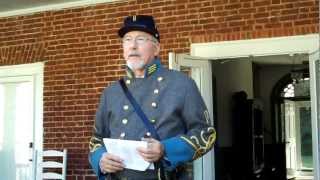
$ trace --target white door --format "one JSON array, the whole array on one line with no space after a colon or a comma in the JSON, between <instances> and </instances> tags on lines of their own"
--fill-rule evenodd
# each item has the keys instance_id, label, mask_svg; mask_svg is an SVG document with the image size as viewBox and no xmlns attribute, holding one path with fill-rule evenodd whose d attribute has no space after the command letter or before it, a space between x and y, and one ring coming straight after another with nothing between
<instances>
[{"instance_id":1,"label":"white door","mask_svg":"<svg viewBox=\"0 0 320 180\"><path fill-rule=\"evenodd\" d=\"M185 54L181 54L169 53L169 68L178 70L186 73L194 79L199 89L208 109L209 113L210 113L211 125L213 125L213 114L212 79L211 64L209 60L198 57L190 56ZM215 173L214 166L214 151L213 149L201 158L197 160L193 164L193 180L215 180L214 171Z\"/></svg>"},{"instance_id":2,"label":"white door","mask_svg":"<svg viewBox=\"0 0 320 180\"><path fill-rule=\"evenodd\" d=\"M28 70L21 66L12 66L0 67L0 163L0 179L11 180L30 180L34 178L35 168L33 164L33 152L35 148L42 149L42 123L39 123L42 118L42 109L38 107L41 102L41 78L37 72L34 72L35 68L30 66L26 66Z\"/></svg>"},{"instance_id":3,"label":"white door","mask_svg":"<svg viewBox=\"0 0 320 180\"><path fill-rule=\"evenodd\" d=\"M32 76L23 76L25 77L5 78L0 78L0 88L1 93L0 98L1 104L1 112L0 116L1 138L0 147L2 152L0 156L1 163L4 167L0 169L1 178L10 179L25 180L30 179L32 172L32 151L29 147L31 142L33 144L33 112L34 108L33 93L33 83Z\"/></svg>"},{"instance_id":4,"label":"white door","mask_svg":"<svg viewBox=\"0 0 320 180\"><path fill-rule=\"evenodd\" d=\"M286 160L287 174L287 178L290 179L296 176L297 161L296 156L297 158L296 145L296 129L295 110L295 101L286 100L284 101L285 127L285 131L286 151Z\"/></svg>"},{"instance_id":5,"label":"white door","mask_svg":"<svg viewBox=\"0 0 320 180\"><path fill-rule=\"evenodd\" d=\"M295 108L296 130L296 139L297 161L297 172L298 170L300 175L306 175L311 174L308 172L313 170L312 148L312 144L311 117L311 105L310 101L296 101L295 104Z\"/></svg>"},{"instance_id":6,"label":"white door","mask_svg":"<svg viewBox=\"0 0 320 180\"><path fill-rule=\"evenodd\" d=\"M313 162L313 167L314 179L320 179L320 156L319 158L320 150L320 146L319 148L320 140L319 134L320 126L320 94L319 96L320 90L320 65L319 54L319 50L315 51L317 52L310 53L309 58L310 80L311 103L311 116L312 132Z\"/></svg>"}]
</instances>

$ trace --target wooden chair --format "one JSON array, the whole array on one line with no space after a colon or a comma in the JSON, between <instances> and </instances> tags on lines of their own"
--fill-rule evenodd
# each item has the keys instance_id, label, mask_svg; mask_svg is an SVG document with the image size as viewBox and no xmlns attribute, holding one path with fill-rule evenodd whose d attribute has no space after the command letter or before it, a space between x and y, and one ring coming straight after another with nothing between
<instances>
[{"instance_id":1,"label":"wooden chair","mask_svg":"<svg viewBox=\"0 0 320 180\"><path fill-rule=\"evenodd\" d=\"M36 153L38 154L38 155L37 159L41 161L37 163L37 179L41 180L46 179L53 179L66 180L67 157L67 150L65 149L62 151L52 150L48 150L41 152Z\"/></svg>"}]
</instances>

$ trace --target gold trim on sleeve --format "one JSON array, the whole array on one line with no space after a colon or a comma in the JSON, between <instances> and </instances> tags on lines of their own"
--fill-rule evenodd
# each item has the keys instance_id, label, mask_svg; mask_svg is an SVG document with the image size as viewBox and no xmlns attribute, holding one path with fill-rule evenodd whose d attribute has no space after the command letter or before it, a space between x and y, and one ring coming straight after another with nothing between
<instances>
[{"instance_id":1,"label":"gold trim on sleeve","mask_svg":"<svg viewBox=\"0 0 320 180\"><path fill-rule=\"evenodd\" d=\"M198 149L196 145L191 141L187 138L183 136L180 137L187 142L189 144L196 150Z\"/></svg>"},{"instance_id":2,"label":"gold trim on sleeve","mask_svg":"<svg viewBox=\"0 0 320 180\"><path fill-rule=\"evenodd\" d=\"M195 150L193 157L193 160L198 158L199 157L200 157L210 150L212 147L216 139L216 132L214 128L212 127L208 127L207 130L203 130L197 135L199 136L194 135L189 138L184 136L182 136L180 137L184 140L194 148Z\"/></svg>"}]
</instances>

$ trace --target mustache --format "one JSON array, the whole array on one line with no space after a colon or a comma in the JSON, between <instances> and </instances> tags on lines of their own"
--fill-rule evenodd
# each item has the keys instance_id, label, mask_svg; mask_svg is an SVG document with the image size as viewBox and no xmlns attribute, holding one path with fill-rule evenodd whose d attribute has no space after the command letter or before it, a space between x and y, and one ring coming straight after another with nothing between
<instances>
[{"instance_id":1,"label":"mustache","mask_svg":"<svg viewBox=\"0 0 320 180\"><path fill-rule=\"evenodd\" d=\"M136 52L133 52L129 54L129 57L136 56L140 57L140 54Z\"/></svg>"}]
</instances>

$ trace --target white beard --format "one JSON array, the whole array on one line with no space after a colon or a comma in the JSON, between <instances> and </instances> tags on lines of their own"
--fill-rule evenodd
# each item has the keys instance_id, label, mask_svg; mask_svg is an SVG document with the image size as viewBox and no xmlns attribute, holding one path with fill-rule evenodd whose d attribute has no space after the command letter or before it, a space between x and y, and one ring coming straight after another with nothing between
<instances>
[{"instance_id":1,"label":"white beard","mask_svg":"<svg viewBox=\"0 0 320 180\"><path fill-rule=\"evenodd\" d=\"M145 65L144 61L140 60L138 61L127 61L127 66L133 71L137 70L141 70L144 69Z\"/></svg>"}]
</instances>

